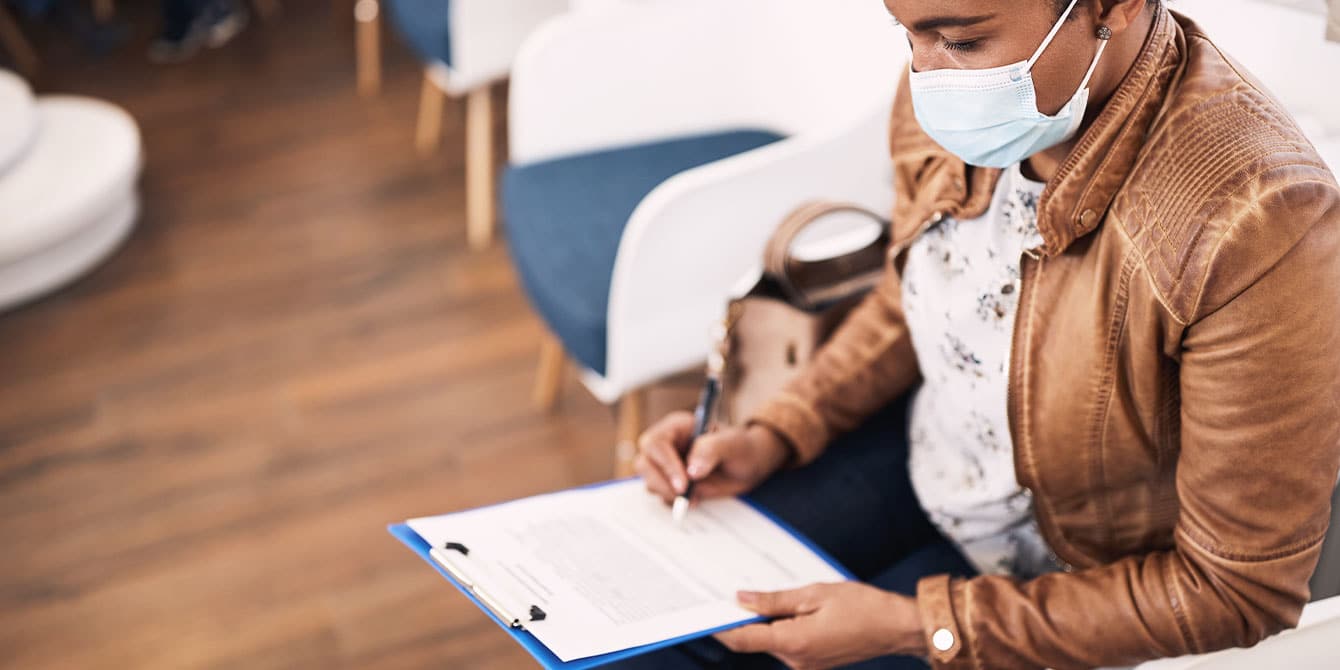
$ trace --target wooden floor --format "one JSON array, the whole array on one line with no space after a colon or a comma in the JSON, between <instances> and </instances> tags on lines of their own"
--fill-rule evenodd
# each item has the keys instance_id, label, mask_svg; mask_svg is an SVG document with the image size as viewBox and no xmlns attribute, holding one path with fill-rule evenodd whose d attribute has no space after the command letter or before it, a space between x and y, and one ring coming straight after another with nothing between
<instances>
[{"instance_id":1,"label":"wooden floor","mask_svg":"<svg viewBox=\"0 0 1340 670\"><path fill-rule=\"evenodd\" d=\"M277 21L249 29L237 42L182 66L150 67L142 50L155 18L145 9L131 8L132 43L102 61L79 50L60 31L28 26L45 60L38 91L95 95L124 105L142 125L147 155L140 226L120 253L90 276L50 297L0 315L0 668L527 668L535 665L501 631L384 531L387 523L595 481L611 473L612 415L569 379L556 416L542 416L528 402L541 327L528 308L501 247L477 255L467 251L463 210L463 108L448 104L444 152L424 161L411 150L420 69L392 37L386 40L386 83L380 99L361 101L354 92L351 18L344 3L290 1ZM669 389L655 403L679 405L684 389Z\"/></svg>"}]
</instances>

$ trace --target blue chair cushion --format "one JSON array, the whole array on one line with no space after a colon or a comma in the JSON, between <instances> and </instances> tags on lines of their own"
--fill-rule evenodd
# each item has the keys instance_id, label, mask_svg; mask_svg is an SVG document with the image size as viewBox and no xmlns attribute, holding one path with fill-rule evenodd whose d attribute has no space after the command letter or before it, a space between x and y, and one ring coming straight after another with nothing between
<instances>
[{"instance_id":1,"label":"blue chair cushion","mask_svg":"<svg viewBox=\"0 0 1340 670\"><path fill-rule=\"evenodd\" d=\"M603 375L606 368L606 333L609 290L617 250L625 226L637 205L658 185L680 172L775 142L783 136L760 130L737 130L677 138L512 167L504 175L502 188L505 228L513 260L533 306L565 346L570 355L587 368Z\"/></svg>"},{"instance_id":2,"label":"blue chair cushion","mask_svg":"<svg viewBox=\"0 0 1340 670\"><path fill-rule=\"evenodd\" d=\"M387 11L395 28L403 38L423 61L439 61L451 66L451 43L449 26L450 0L386 0Z\"/></svg>"}]
</instances>

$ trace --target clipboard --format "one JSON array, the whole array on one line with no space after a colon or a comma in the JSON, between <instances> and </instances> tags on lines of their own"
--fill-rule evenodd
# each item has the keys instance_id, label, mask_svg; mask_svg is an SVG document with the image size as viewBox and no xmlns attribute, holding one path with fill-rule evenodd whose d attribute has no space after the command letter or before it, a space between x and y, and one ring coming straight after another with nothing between
<instances>
[{"instance_id":1,"label":"clipboard","mask_svg":"<svg viewBox=\"0 0 1340 670\"><path fill-rule=\"evenodd\" d=\"M744 625L765 621L766 617L753 617L726 625L686 635L605 654L564 662L529 632L525 630L525 623L533 613L515 611L490 594L478 592L453 554L461 554L458 548L433 547L405 523L388 525L388 531L430 565L534 657L547 670L586 670L672 646ZM746 497L739 498L794 538L849 580L857 580L852 573L809 539L754 501ZM615 480L577 488L596 488L626 481ZM446 563L433 555L446 556Z\"/></svg>"}]
</instances>

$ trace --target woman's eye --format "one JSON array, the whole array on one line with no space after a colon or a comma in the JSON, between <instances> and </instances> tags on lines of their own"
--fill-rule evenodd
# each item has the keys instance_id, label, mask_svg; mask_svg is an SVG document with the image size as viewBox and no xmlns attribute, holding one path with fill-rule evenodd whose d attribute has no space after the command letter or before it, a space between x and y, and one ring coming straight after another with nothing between
<instances>
[{"instance_id":1,"label":"woman's eye","mask_svg":"<svg viewBox=\"0 0 1340 670\"><path fill-rule=\"evenodd\" d=\"M942 39L942 46L947 50L964 52L973 50L978 45L978 40L956 41L946 39Z\"/></svg>"}]
</instances>

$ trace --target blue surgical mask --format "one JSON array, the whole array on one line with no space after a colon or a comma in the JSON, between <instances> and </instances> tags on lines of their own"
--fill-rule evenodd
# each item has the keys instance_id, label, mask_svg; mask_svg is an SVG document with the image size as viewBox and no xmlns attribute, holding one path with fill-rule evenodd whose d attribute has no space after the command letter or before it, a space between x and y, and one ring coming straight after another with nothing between
<instances>
[{"instance_id":1,"label":"blue surgical mask","mask_svg":"<svg viewBox=\"0 0 1340 670\"><path fill-rule=\"evenodd\" d=\"M972 166L1005 168L1071 138L1078 129L1086 111L1089 93L1088 85L1106 46L1110 33L1101 30L1097 52L1076 93L1055 115L1048 116L1038 111L1034 82L1031 73L1033 66L1055 37L1077 3L1073 0L1029 60L1000 67L978 70L945 69L910 73L910 89L916 118L928 135L943 147Z\"/></svg>"}]
</instances>

